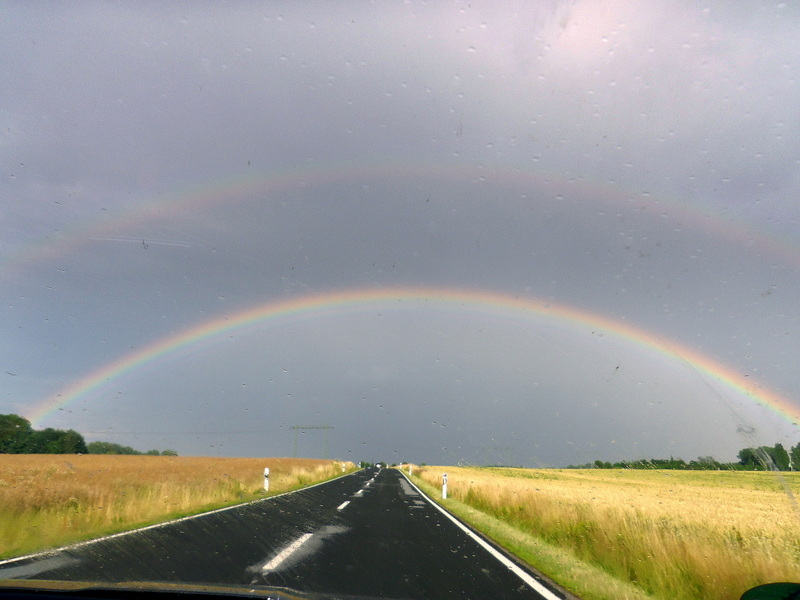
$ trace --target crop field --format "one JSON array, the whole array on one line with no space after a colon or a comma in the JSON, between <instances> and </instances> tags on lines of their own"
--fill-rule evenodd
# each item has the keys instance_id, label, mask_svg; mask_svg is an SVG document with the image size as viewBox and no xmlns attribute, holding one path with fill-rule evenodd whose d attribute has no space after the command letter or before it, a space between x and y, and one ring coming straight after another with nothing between
<instances>
[{"instance_id":1,"label":"crop field","mask_svg":"<svg viewBox=\"0 0 800 600\"><path fill-rule=\"evenodd\" d=\"M438 498L442 472L448 472L448 498L442 504L587 600L600 598L739 599L745 589L770 581L800 581L800 511L794 498L800 493L800 473L707 471L583 470L540 470L491 468L426 467L414 469L414 478Z\"/></svg>"},{"instance_id":2,"label":"crop field","mask_svg":"<svg viewBox=\"0 0 800 600\"><path fill-rule=\"evenodd\" d=\"M294 489L341 474L342 463L326 460L275 458L226 458L100 455L0 455L0 557L14 556L61 545L266 496L263 487L263 468L270 467L270 495ZM352 463L343 463L348 471L355 468Z\"/></svg>"}]
</instances>

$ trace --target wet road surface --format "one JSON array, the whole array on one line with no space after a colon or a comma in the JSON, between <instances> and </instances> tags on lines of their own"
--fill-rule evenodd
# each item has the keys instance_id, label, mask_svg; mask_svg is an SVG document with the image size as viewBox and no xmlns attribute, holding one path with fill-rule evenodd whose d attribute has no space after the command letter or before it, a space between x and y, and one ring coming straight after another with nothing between
<instances>
[{"instance_id":1,"label":"wet road surface","mask_svg":"<svg viewBox=\"0 0 800 600\"><path fill-rule=\"evenodd\" d=\"M0 562L0 579L33 579L120 582L149 581L284 587L304 592L390 598L458 598L503 599L558 598L562 595L549 589L528 570L521 568L432 503L398 470L371 468L293 493L59 550L53 553Z\"/></svg>"}]
</instances>

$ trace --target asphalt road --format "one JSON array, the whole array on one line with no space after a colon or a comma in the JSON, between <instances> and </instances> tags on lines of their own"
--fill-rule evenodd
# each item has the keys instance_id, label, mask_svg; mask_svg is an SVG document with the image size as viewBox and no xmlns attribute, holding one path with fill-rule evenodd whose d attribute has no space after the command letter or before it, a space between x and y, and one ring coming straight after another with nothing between
<instances>
[{"instance_id":1,"label":"asphalt road","mask_svg":"<svg viewBox=\"0 0 800 600\"><path fill-rule=\"evenodd\" d=\"M399 471L392 469L368 469L300 491L245 505L35 556L0 563L0 579L78 580L95 582L148 581L287 587L298 591L365 597L432 599L445 598L520 599L561 597L505 557L492 554L493 550L427 499Z\"/></svg>"}]
</instances>

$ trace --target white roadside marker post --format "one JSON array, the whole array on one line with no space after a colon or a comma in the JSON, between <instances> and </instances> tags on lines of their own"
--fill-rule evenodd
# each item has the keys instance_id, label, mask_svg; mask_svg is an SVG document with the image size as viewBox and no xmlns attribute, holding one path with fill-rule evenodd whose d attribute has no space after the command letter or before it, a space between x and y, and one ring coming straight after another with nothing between
<instances>
[{"instance_id":1,"label":"white roadside marker post","mask_svg":"<svg viewBox=\"0 0 800 600\"><path fill-rule=\"evenodd\" d=\"M443 473L442 480L443 480L442 487L442 499L447 499L447 473Z\"/></svg>"},{"instance_id":2,"label":"white roadside marker post","mask_svg":"<svg viewBox=\"0 0 800 600\"><path fill-rule=\"evenodd\" d=\"M409 475L412 475L413 473L413 465L411 464L409 464Z\"/></svg>"},{"instance_id":3,"label":"white roadside marker post","mask_svg":"<svg viewBox=\"0 0 800 600\"><path fill-rule=\"evenodd\" d=\"M267 493L269 490L269 477L270 469L265 467L264 472L264 489Z\"/></svg>"}]
</instances>

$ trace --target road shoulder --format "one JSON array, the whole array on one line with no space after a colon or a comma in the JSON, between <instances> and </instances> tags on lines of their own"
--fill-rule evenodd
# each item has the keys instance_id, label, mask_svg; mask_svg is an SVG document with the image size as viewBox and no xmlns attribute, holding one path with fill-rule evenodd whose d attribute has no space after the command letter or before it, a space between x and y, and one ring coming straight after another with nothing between
<instances>
[{"instance_id":1,"label":"road shoulder","mask_svg":"<svg viewBox=\"0 0 800 600\"><path fill-rule=\"evenodd\" d=\"M446 500L441 500L440 490L417 477L411 476L411 481L431 502L443 508L460 522L512 561L566 600L601 600L605 598L625 598L629 600L653 600L643 590L629 583L620 581L595 566L582 561L565 550L549 544L496 518L451 497ZM544 574L544 572L556 574L555 578ZM407 474L400 471L408 479Z\"/></svg>"}]
</instances>

